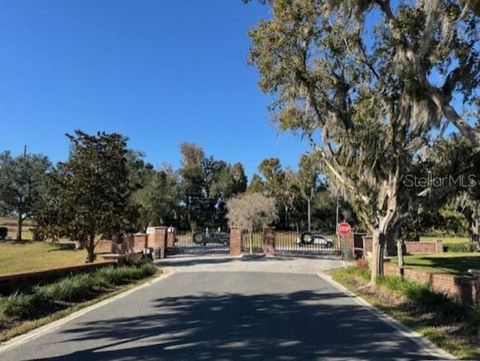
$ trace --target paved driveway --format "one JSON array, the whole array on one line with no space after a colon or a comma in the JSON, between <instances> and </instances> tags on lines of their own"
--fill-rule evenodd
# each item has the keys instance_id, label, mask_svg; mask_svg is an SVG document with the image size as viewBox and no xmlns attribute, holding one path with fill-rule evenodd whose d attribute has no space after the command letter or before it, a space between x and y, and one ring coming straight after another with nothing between
<instances>
[{"instance_id":1,"label":"paved driveway","mask_svg":"<svg viewBox=\"0 0 480 361\"><path fill-rule=\"evenodd\" d=\"M179 258L169 262L177 272L172 276L84 315L48 334L0 354L0 360L83 360L325 360L386 360L433 359L414 342L355 302L353 298L341 292L314 274L320 269L338 266L338 261L334 260L291 259L246 261L207 257L203 258Z\"/></svg>"}]
</instances>

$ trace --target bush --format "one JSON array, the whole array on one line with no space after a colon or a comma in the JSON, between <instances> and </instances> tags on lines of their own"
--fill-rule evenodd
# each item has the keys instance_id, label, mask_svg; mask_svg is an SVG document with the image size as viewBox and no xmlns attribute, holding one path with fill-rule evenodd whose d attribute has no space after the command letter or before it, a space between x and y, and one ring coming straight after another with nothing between
<instances>
[{"instance_id":1,"label":"bush","mask_svg":"<svg viewBox=\"0 0 480 361\"><path fill-rule=\"evenodd\" d=\"M156 272L157 268L153 264L149 263L144 263L137 266L131 267L109 267L101 269L96 273L96 277L98 277L103 285L119 285L123 284L128 283L133 280L138 280L152 275Z\"/></svg>"},{"instance_id":2,"label":"bush","mask_svg":"<svg viewBox=\"0 0 480 361\"><path fill-rule=\"evenodd\" d=\"M71 302L84 300L88 298L96 282L95 277L88 274L83 274L81 275L77 275L63 279L55 283L43 287L47 296L51 299L58 301L66 301Z\"/></svg>"},{"instance_id":3,"label":"bush","mask_svg":"<svg viewBox=\"0 0 480 361\"><path fill-rule=\"evenodd\" d=\"M8 228L4 227L0 227L0 240L4 240L7 237L8 233Z\"/></svg>"},{"instance_id":4,"label":"bush","mask_svg":"<svg viewBox=\"0 0 480 361\"><path fill-rule=\"evenodd\" d=\"M0 311L5 315L17 319L33 319L48 312L52 305L49 298L41 287L34 287L32 294L14 294L8 297L3 297L0 301Z\"/></svg>"},{"instance_id":5,"label":"bush","mask_svg":"<svg viewBox=\"0 0 480 361\"><path fill-rule=\"evenodd\" d=\"M444 244L444 250L445 252L458 253L467 253L475 251L475 246L473 243L469 242L463 242L461 243L448 243Z\"/></svg>"}]
</instances>

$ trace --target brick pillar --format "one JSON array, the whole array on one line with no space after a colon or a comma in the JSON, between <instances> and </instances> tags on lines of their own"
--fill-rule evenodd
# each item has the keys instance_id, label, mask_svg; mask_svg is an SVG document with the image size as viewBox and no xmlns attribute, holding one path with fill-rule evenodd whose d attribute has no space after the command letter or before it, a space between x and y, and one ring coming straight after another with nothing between
<instances>
[{"instance_id":1,"label":"brick pillar","mask_svg":"<svg viewBox=\"0 0 480 361\"><path fill-rule=\"evenodd\" d=\"M350 232L350 234L345 236L340 236L341 242L341 249L343 257L347 259L354 257L354 236L353 232Z\"/></svg>"},{"instance_id":2,"label":"brick pillar","mask_svg":"<svg viewBox=\"0 0 480 361\"><path fill-rule=\"evenodd\" d=\"M169 227L167 231L166 251L167 256L168 255L171 255L175 254L175 245L176 233L176 229L173 227Z\"/></svg>"},{"instance_id":3,"label":"brick pillar","mask_svg":"<svg viewBox=\"0 0 480 361\"><path fill-rule=\"evenodd\" d=\"M242 234L241 229L237 228L231 228L230 233L230 256L240 256L241 254L241 246Z\"/></svg>"},{"instance_id":4,"label":"brick pillar","mask_svg":"<svg viewBox=\"0 0 480 361\"><path fill-rule=\"evenodd\" d=\"M148 235L143 233L137 233L133 235L133 251L136 252L141 252L147 247L147 243Z\"/></svg>"},{"instance_id":5,"label":"brick pillar","mask_svg":"<svg viewBox=\"0 0 480 361\"><path fill-rule=\"evenodd\" d=\"M266 256L275 256L275 240L276 240L275 236L275 232L274 228L264 228L263 241L263 251Z\"/></svg>"},{"instance_id":6,"label":"brick pillar","mask_svg":"<svg viewBox=\"0 0 480 361\"><path fill-rule=\"evenodd\" d=\"M129 234L125 234L122 241L121 252L121 253L125 254L126 253L132 253L134 248L134 235L130 233Z\"/></svg>"},{"instance_id":7,"label":"brick pillar","mask_svg":"<svg viewBox=\"0 0 480 361\"><path fill-rule=\"evenodd\" d=\"M166 243L167 237L167 227L160 226L158 227L150 227L147 229L148 237L148 247L154 249L154 258L165 258Z\"/></svg>"},{"instance_id":8,"label":"brick pillar","mask_svg":"<svg viewBox=\"0 0 480 361\"><path fill-rule=\"evenodd\" d=\"M480 270L474 270L469 270L469 272L473 277L472 284L473 288L472 293L473 303L478 306L480 306Z\"/></svg>"},{"instance_id":9,"label":"brick pillar","mask_svg":"<svg viewBox=\"0 0 480 361\"><path fill-rule=\"evenodd\" d=\"M441 239L437 239L435 242L436 246L436 251L434 252L439 253L443 253L443 243Z\"/></svg>"}]
</instances>

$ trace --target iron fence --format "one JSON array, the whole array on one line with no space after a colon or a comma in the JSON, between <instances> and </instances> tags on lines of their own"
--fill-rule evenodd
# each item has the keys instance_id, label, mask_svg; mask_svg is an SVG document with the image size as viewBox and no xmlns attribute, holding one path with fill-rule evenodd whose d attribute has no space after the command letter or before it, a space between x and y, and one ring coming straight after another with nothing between
<instances>
[{"instance_id":1,"label":"iron fence","mask_svg":"<svg viewBox=\"0 0 480 361\"><path fill-rule=\"evenodd\" d=\"M310 238L301 236L305 233L284 231L279 231L275 233L275 246L276 254L283 255L321 255L338 254L340 250L340 246L334 237L323 236L313 233ZM250 233L246 232L242 234L242 252L247 253L260 253L263 249L263 233L259 232L254 232L250 238Z\"/></svg>"},{"instance_id":2,"label":"iron fence","mask_svg":"<svg viewBox=\"0 0 480 361\"><path fill-rule=\"evenodd\" d=\"M178 231L176 232L174 253L179 254L229 254L229 239L226 233L227 237L212 237L206 236L201 239L195 236L195 234L190 231Z\"/></svg>"}]
</instances>

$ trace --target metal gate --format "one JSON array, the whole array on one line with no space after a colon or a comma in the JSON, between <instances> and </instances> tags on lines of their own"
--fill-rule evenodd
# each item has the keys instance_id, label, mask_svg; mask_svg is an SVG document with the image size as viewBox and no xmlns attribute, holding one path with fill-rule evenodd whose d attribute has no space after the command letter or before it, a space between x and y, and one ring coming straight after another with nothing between
<instances>
[{"instance_id":1,"label":"metal gate","mask_svg":"<svg viewBox=\"0 0 480 361\"><path fill-rule=\"evenodd\" d=\"M230 249L229 246L229 239L228 234L224 233L222 237L218 237L206 235L202 239L195 234L189 231L182 232L178 230L175 237L175 241L174 254L190 254L194 255L213 254L228 254Z\"/></svg>"},{"instance_id":2,"label":"metal gate","mask_svg":"<svg viewBox=\"0 0 480 361\"><path fill-rule=\"evenodd\" d=\"M305 236L302 241L302 233L297 232L277 231L275 234L275 253L278 255L287 255L291 256L300 255L336 255L340 254L340 247L336 239L326 237L314 236L307 240ZM263 249L263 234L259 232L252 235L251 237L249 233L242 233L242 252L247 254L251 253L262 253Z\"/></svg>"}]
</instances>

